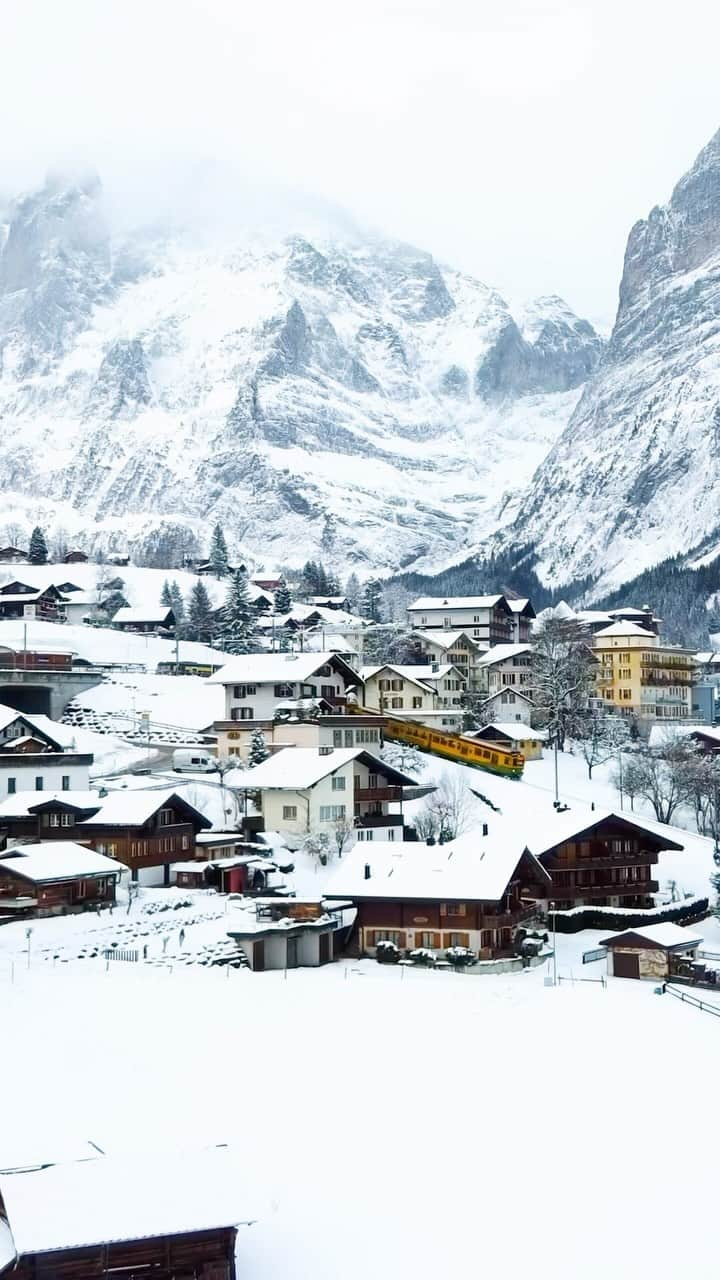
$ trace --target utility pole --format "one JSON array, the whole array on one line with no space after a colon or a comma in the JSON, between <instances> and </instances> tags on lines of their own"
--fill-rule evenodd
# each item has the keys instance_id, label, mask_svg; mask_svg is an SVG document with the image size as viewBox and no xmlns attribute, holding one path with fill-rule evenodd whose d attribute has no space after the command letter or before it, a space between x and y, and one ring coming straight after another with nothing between
<instances>
[{"instance_id":1,"label":"utility pole","mask_svg":"<svg viewBox=\"0 0 720 1280\"><path fill-rule=\"evenodd\" d=\"M553 986L557 986L557 969L556 946L556 909L554 901L549 901L549 908L552 918L553 957Z\"/></svg>"},{"instance_id":2,"label":"utility pole","mask_svg":"<svg viewBox=\"0 0 720 1280\"><path fill-rule=\"evenodd\" d=\"M623 756L622 747L620 747L618 755L619 769L620 808L622 813L624 806L624 784L623 761Z\"/></svg>"},{"instance_id":3,"label":"utility pole","mask_svg":"<svg viewBox=\"0 0 720 1280\"><path fill-rule=\"evenodd\" d=\"M554 757L554 776L555 798L555 807L559 807L559 786L558 763L558 753L557 732L556 732L553 745Z\"/></svg>"}]
</instances>

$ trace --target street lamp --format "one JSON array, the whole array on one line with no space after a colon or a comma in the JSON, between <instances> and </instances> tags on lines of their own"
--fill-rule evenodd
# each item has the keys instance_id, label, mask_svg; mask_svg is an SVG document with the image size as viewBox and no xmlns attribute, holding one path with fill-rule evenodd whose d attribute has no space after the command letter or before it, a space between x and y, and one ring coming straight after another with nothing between
<instances>
[{"instance_id":1,"label":"street lamp","mask_svg":"<svg viewBox=\"0 0 720 1280\"><path fill-rule=\"evenodd\" d=\"M556 948L556 906L555 901L550 901L548 905L552 920L553 957L553 986L557 986L557 971Z\"/></svg>"},{"instance_id":2,"label":"street lamp","mask_svg":"<svg viewBox=\"0 0 720 1280\"><path fill-rule=\"evenodd\" d=\"M27 942L27 968L30 969L31 959L31 947L32 927L27 927L25 931Z\"/></svg>"}]
</instances>

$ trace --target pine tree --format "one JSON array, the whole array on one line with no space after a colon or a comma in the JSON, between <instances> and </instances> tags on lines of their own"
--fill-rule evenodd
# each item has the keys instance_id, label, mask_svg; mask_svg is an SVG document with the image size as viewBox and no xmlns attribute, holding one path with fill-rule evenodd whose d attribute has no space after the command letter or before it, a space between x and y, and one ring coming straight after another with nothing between
<instances>
[{"instance_id":1,"label":"pine tree","mask_svg":"<svg viewBox=\"0 0 720 1280\"><path fill-rule=\"evenodd\" d=\"M352 612L357 613L360 605L361 591L360 583L354 571L348 578L345 587L345 595Z\"/></svg>"},{"instance_id":2,"label":"pine tree","mask_svg":"<svg viewBox=\"0 0 720 1280\"><path fill-rule=\"evenodd\" d=\"M209 556L209 560L213 573L219 577L226 577L229 572L229 563L227 545L222 527L218 522L213 529Z\"/></svg>"},{"instance_id":3,"label":"pine tree","mask_svg":"<svg viewBox=\"0 0 720 1280\"><path fill-rule=\"evenodd\" d=\"M249 596L247 576L245 572L239 569L232 576L223 610L223 633L222 640L223 646L228 652L240 654L254 652L258 643L255 628L255 613Z\"/></svg>"},{"instance_id":4,"label":"pine tree","mask_svg":"<svg viewBox=\"0 0 720 1280\"><path fill-rule=\"evenodd\" d=\"M29 560L32 565L43 565L47 563L48 559L48 551L45 536L43 530L37 526L32 530L29 547Z\"/></svg>"},{"instance_id":5,"label":"pine tree","mask_svg":"<svg viewBox=\"0 0 720 1280\"><path fill-rule=\"evenodd\" d=\"M175 628L176 634L179 638L183 638L185 633L185 625L186 617L184 600L179 585L175 579L169 584L170 607L172 608L175 619Z\"/></svg>"},{"instance_id":6,"label":"pine tree","mask_svg":"<svg viewBox=\"0 0 720 1280\"><path fill-rule=\"evenodd\" d=\"M341 592L340 582L336 574L329 572L326 578L326 592L328 597L339 596Z\"/></svg>"},{"instance_id":7,"label":"pine tree","mask_svg":"<svg viewBox=\"0 0 720 1280\"><path fill-rule=\"evenodd\" d=\"M289 613L292 607L292 598L284 577L280 579L280 583L275 593L274 598L275 609L278 614L284 615Z\"/></svg>"},{"instance_id":8,"label":"pine tree","mask_svg":"<svg viewBox=\"0 0 720 1280\"><path fill-rule=\"evenodd\" d=\"M303 594L307 597L318 595L320 594L319 580L320 578L320 569L317 563L313 561L307 561L303 568L301 585Z\"/></svg>"},{"instance_id":9,"label":"pine tree","mask_svg":"<svg viewBox=\"0 0 720 1280\"><path fill-rule=\"evenodd\" d=\"M172 598L169 581L165 579L162 587L160 601L161 605L168 608L172 606Z\"/></svg>"},{"instance_id":10,"label":"pine tree","mask_svg":"<svg viewBox=\"0 0 720 1280\"><path fill-rule=\"evenodd\" d=\"M366 583L362 594L361 607L362 616L372 621L377 622L381 622L381 611L382 589L381 583L376 579L370 578Z\"/></svg>"},{"instance_id":11,"label":"pine tree","mask_svg":"<svg viewBox=\"0 0 720 1280\"><path fill-rule=\"evenodd\" d=\"M198 580L191 590L188 609L187 634L189 639L203 643L212 643L215 626L211 602L206 588L202 580Z\"/></svg>"},{"instance_id":12,"label":"pine tree","mask_svg":"<svg viewBox=\"0 0 720 1280\"><path fill-rule=\"evenodd\" d=\"M252 731L248 755L248 763L251 767L262 763L270 756L270 752L267 746L264 734L260 728L257 728Z\"/></svg>"}]
</instances>

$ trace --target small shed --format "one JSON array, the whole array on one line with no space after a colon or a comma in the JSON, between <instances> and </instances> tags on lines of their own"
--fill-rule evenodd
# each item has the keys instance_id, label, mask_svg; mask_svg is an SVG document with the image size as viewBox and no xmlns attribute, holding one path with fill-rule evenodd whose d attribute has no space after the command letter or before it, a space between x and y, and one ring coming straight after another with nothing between
<instances>
[{"instance_id":1,"label":"small shed","mask_svg":"<svg viewBox=\"0 0 720 1280\"><path fill-rule=\"evenodd\" d=\"M103 1277L112 1276L203 1277L207 1280L235 1280L235 1248L238 1226L250 1226L254 1218L248 1212L248 1180L237 1157L225 1146L190 1152L183 1151L159 1157L151 1153L135 1157L102 1157L59 1164L0 1171L0 1274L10 1269L14 1280L31 1280L35 1277Z\"/></svg>"},{"instance_id":2,"label":"small shed","mask_svg":"<svg viewBox=\"0 0 720 1280\"><path fill-rule=\"evenodd\" d=\"M63 558L63 563L67 564L76 563L88 563L88 554L79 549L74 549L67 552Z\"/></svg>"},{"instance_id":3,"label":"small shed","mask_svg":"<svg viewBox=\"0 0 720 1280\"><path fill-rule=\"evenodd\" d=\"M529 725L522 722L490 722L480 729L464 735L473 739L494 742L507 751L521 751L526 760L538 759L542 758L542 750L546 735L541 731L535 730Z\"/></svg>"},{"instance_id":4,"label":"small shed","mask_svg":"<svg viewBox=\"0 0 720 1280\"><path fill-rule=\"evenodd\" d=\"M244 952L250 969L257 971L303 967L316 967L333 961L336 957L336 936L343 927L343 910L352 906L350 902L325 903L321 898L303 899L290 899L256 898L253 903L254 911L245 911L242 923L228 930L228 934Z\"/></svg>"},{"instance_id":5,"label":"small shed","mask_svg":"<svg viewBox=\"0 0 720 1280\"><path fill-rule=\"evenodd\" d=\"M632 928L609 936L601 941L600 945L605 946L608 952L608 974L617 977L658 980L670 977L674 958L694 959L703 938L671 922Z\"/></svg>"}]
</instances>

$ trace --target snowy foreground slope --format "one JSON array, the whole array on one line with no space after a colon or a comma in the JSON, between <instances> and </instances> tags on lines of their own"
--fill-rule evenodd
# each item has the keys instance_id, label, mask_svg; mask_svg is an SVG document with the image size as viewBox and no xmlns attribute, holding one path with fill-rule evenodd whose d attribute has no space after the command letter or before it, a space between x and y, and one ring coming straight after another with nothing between
<instances>
[{"instance_id":1,"label":"snowy foreground slope","mask_svg":"<svg viewBox=\"0 0 720 1280\"><path fill-rule=\"evenodd\" d=\"M546 988L541 969L512 977L476 979L360 964L281 973L150 971L143 965L39 964L0 973L6 1033L12 1037L13 1103L3 1123L3 1148L15 1159L53 1157L89 1139L109 1154L175 1151L226 1141L240 1154L257 1223L238 1236L238 1274L252 1280L321 1280L501 1274L511 1280L606 1280L651 1275L658 1280L713 1274L717 1128L712 1098L720 1021L653 994L652 985L611 980L607 989L593 984ZM673 1170L672 1213L668 1217L665 1171ZM47 1044L53 1044L53 1071L47 1071ZM634 1165L631 1180L621 1172L626 1159Z\"/></svg>"},{"instance_id":2,"label":"snowy foreground slope","mask_svg":"<svg viewBox=\"0 0 720 1280\"><path fill-rule=\"evenodd\" d=\"M62 526L71 538L87 534L97 547L129 547L138 559L206 543L208 522L219 518L227 528L233 552L252 556L257 563L299 562L325 548L338 564L393 568L446 557L464 546L469 529L491 531L564 427L603 344L591 327L556 297L542 298L516 319L496 291L454 270L439 267L427 252L347 231L333 239L262 239L242 232L224 248L200 249L184 234L155 231L116 242L107 226L99 185L49 185L12 206L0 250L0 480L9 522Z\"/></svg>"},{"instance_id":3,"label":"snowy foreground slope","mask_svg":"<svg viewBox=\"0 0 720 1280\"><path fill-rule=\"evenodd\" d=\"M618 586L656 562L704 544L717 556L720 477L718 434L720 430L720 131L676 185L668 205L655 208L629 232L617 316L611 339L566 428L536 474L518 506L517 524L507 539L535 540L540 578L550 584L562 584L587 574L600 575L603 588Z\"/></svg>"}]
</instances>

